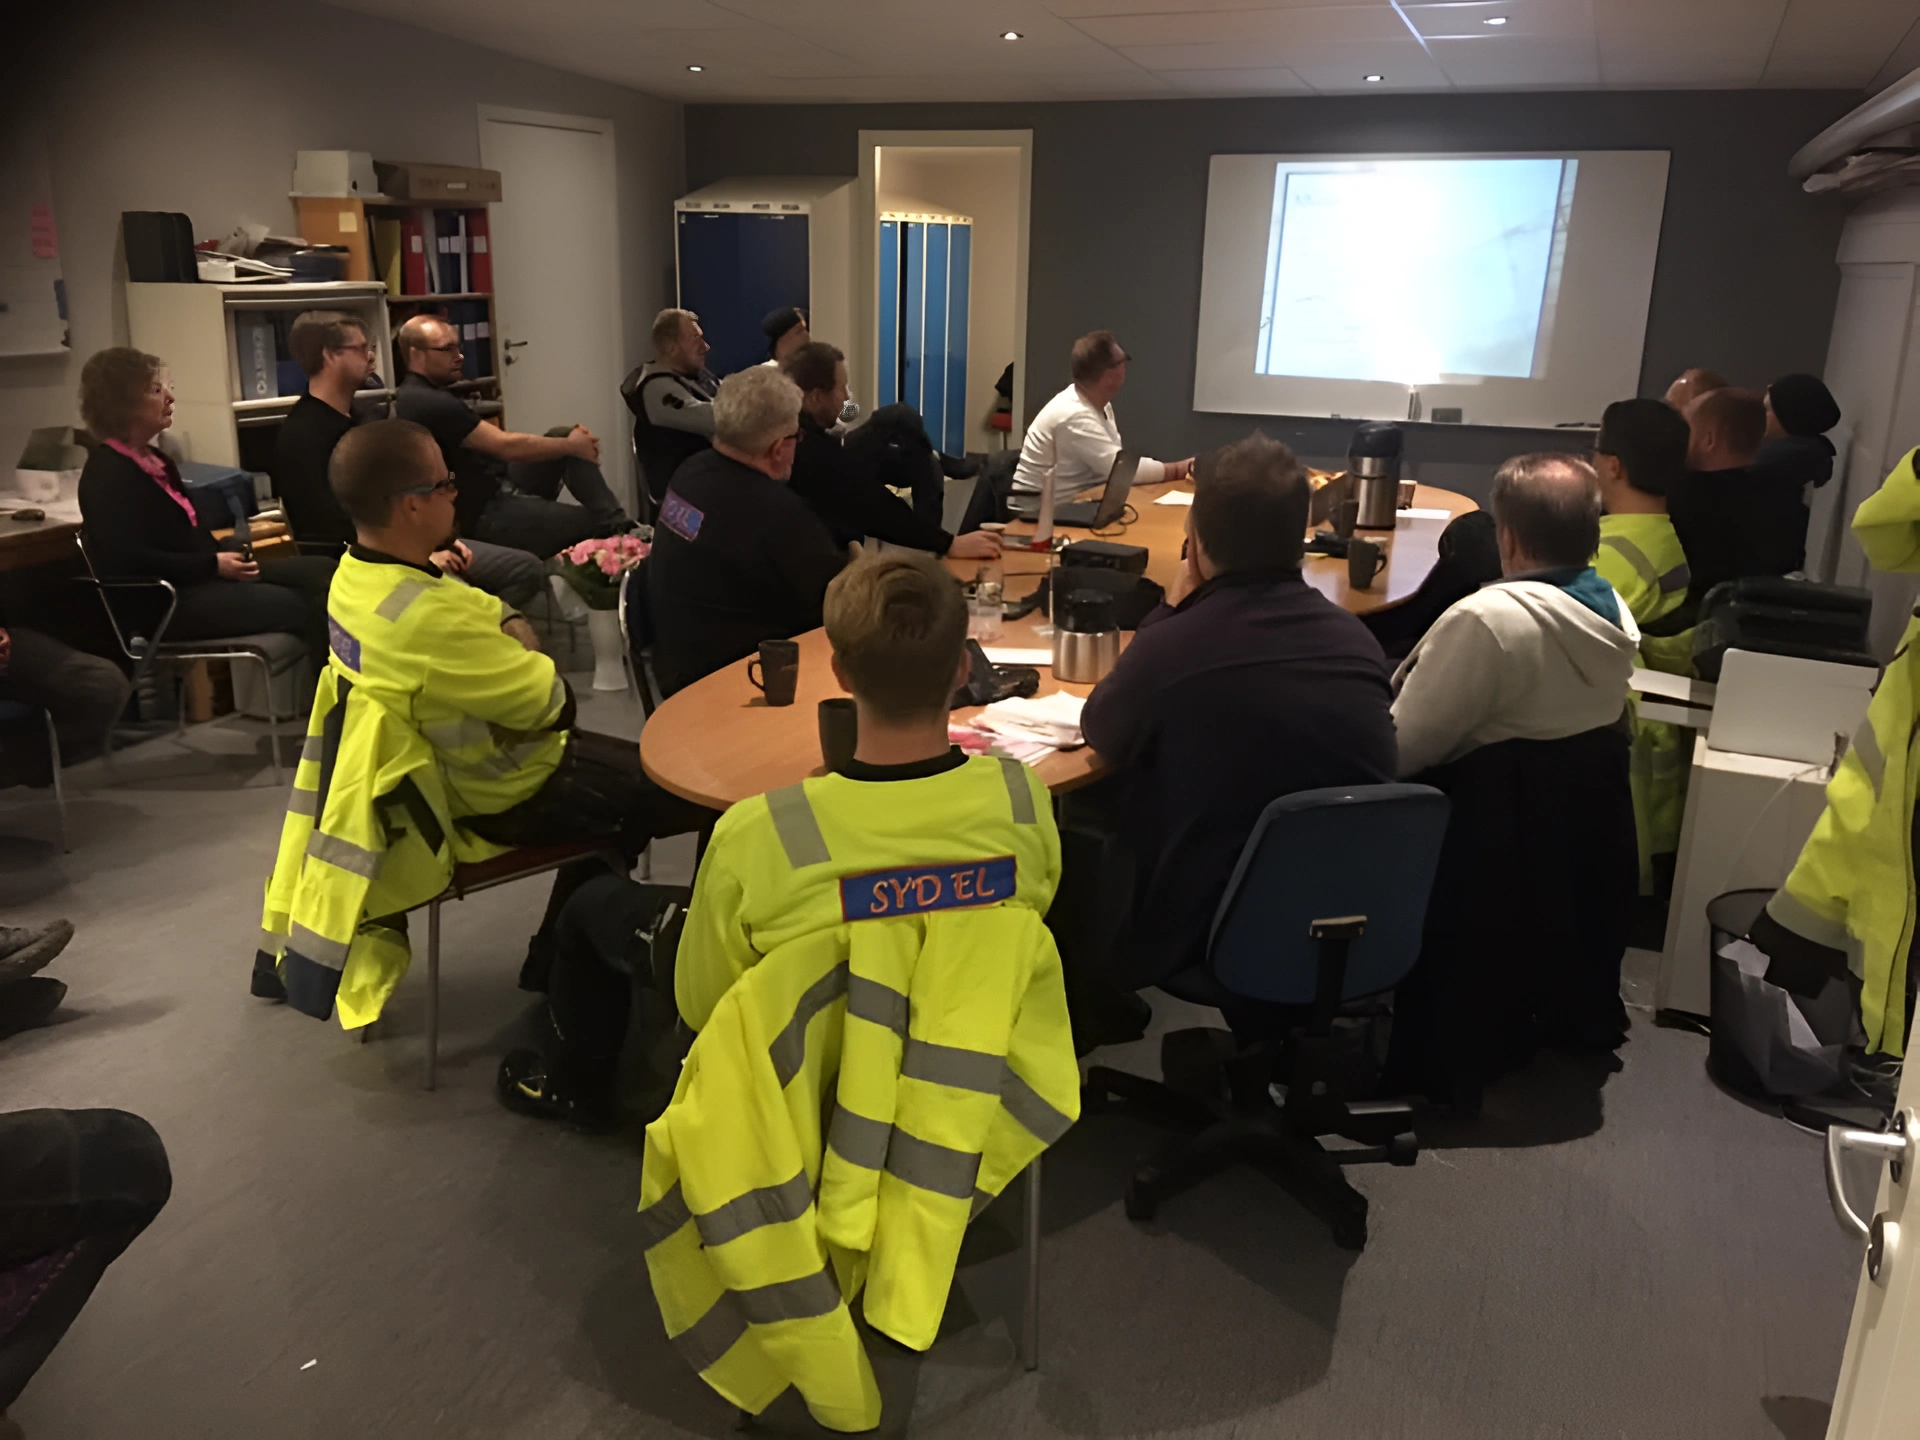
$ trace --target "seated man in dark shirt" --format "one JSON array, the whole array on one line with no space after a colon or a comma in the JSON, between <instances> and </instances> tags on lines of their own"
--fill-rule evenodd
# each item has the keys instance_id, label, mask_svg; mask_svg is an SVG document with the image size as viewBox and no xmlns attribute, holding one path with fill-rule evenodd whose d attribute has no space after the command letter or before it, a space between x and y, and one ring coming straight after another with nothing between
<instances>
[{"instance_id":1,"label":"seated man in dark shirt","mask_svg":"<svg viewBox=\"0 0 1920 1440\"><path fill-rule=\"evenodd\" d=\"M297 399L276 436L274 484L296 538L303 543L335 543L343 549L354 539L354 529L328 483L328 469L335 447L356 422L352 410L353 397L373 372L375 358L362 320L344 312L308 311L295 319L287 345L308 378L308 391ZM541 559L525 551L478 541L454 543L434 556L437 566L517 608L529 605L546 581Z\"/></svg>"},{"instance_id":2,"label":"seated man in dark shirt","mask_svg":"<svg viewBox=\"0 0 1920 1440\"><path fill-rule=\"evenodd\" d=\"M655 635L653 666L667 695L753 652L762 640L790 637L821 626L825 588L849 558L818 517L787 485L800 435L800 395L793 383L773 367L755 366L724 379L714 399L714 446L682 462L663 500L646 569L649 603Z\"/></svg>"},{"instance_id":3,"label":"seated man in dark shirt","mask_svg":"<svg viewBox=\"0 0 1920 1440\"><path fill-rule=\"evenodd\" d=\"M1806 487L1822 487L1832 476L1836 450L1826 434L1841 422L1841 411L1827 386L1818 377L1801 372L1780 377L1769 385L1765 395L1766 429L1752 468L1763 477L1780 477Z\"/></svg>"},{"instance_id":4,"label":"seated man in dark shirt","mask_svg":"<svg viewBox=\"0 0 1920 1440\"><path fill-rule=\"evenodd\" d=\"M1668 492L1668 511L1691 571L1690 595L1695 606L1720 582L1752 576L1780 576L1802 567L1808 515L1800 479L1755 471L1754 462L1766 430L1766 410L1762 397L1753 391L1723 387L1701 395L1686 407L1690 433L1687 474Z\"/></svg>"},{"instance_id":5,"label":"seated man in dark shirt","mask_svg":"<svg viewBox=\"0 0 1920 1440\"><path fill-rule=\"evenodd\" d=\"M842 543L869 537L909 548L962 558L996 558L1002 550L997 535L982 530L955 537L889 490L867 460L849 453L832 429L849 395L848 366L840 349L821 342L808 342L787 355L779 367L801 390L801 436L794 459L789 488L807 502Z\"/></svg>"},{"instance_id":6,"label":"seated man in dark shirt","mask_svg":"<svg viewBox=\"0 0 1920 1440\"><path fill-rule=\"evenodd\" d=\"M408 373L396 392L395 417L421 423L433 433L449 469L460 483L456 507L461 535L520 549L544 559L582 540L621 533L632 524L599 470L599 440L578 424L563 435L534 435L507 431L482 419L448 387L461 378L461 344L458 332L439 316L415 315L396 331L395 342L405 357ZM562 483L580 505L566 506L556 500Z\"/></svg>"},{"instance_id":7,"label":"seated man in dark shirt","mask_svg":"<svg viewBox=\"0 0 1920 1440\"><path fill-rule=\"evenodd\" d=\"M1358 619L1305 583L1300 568L1310 503L1309 481L1289 448L1257 434L1199 462L1184 563L1161 606L1143 620L1132 643L1089 697L1082 716L1083 734L1116 775L1076 795L1094 803L1131 862L1131 903L1112 948L1069 943L1070 913L1056 921L1075 1009L1076 1043L1126 1037L1092 1033L1114 1008L1098 1003L1104 986L1124 991L1155 983L1202 959L1210 927L1228 878L1263 807L1280 796L1314 787L1391 782L1398 775L1389 668L1379 644ZM1092 888L1075 872L1077 847L1063 834L1067 858L1061 898L1070 908ZM1078 823L1070 806L1062 830Z\"/></svg>"}]
</instances>

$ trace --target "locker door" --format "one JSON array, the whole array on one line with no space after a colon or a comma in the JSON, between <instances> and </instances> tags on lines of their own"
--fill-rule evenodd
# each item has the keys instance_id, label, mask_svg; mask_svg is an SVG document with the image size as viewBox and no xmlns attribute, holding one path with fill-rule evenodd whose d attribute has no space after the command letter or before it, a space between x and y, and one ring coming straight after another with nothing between
<instances>
[{"instance_id":1,"label":"locker door","mask_svg":"<svg viewBox=\"0 0 1920 1440\"><path fill-rule=\"evenodd\" d=\"M923 409L924 343L924 311L925 307L927 227L923 222L907 222L905 226L904 284L902 289L904 362L901 400L917 409Z\"/></svg>"},{"instance_id":2,"label":"locker door","mask_svg":"<svg viewBox=\"0 0 1920 1440\"><path fill-rule=\"evenodd\" d=\"M921 410L926 432L938 446L943 434L946 407L950 237L952 227L944 223L927 224L925 308L923 343L923 380Z\"/></svg>"},{"instance_id":3,"label":"locker door","mask_svg":"<svg viewBox=\"0 0 1920 1440\"><path fill-rule=\"evenodd\" d=\"M880 225L878 299L879 303L879 338L877 407L897 403L900 398L901 334L900 222L883 220Z\"/></svg>"},{"instance_id":4,"label":"locker door","mask_svg":"<svg viewBox=\"0 0 1920 1440\"><path fill-rule=\"evenodd\" d=\"M970 304L970 225L956 224L951 227L949 275L948 334L946 370L945 438L928 428L939 448L945 453L959 455L965 453L969 398L967 392Z\"/></svg>"},{"instance_id":5,"label":"locker door","mask_svg":"<svg viewBox=\"0 0 1920 1440\"><path fill-rule=\"evenodd\" d=\"M681 211L678 238L680 305L697 313L712 350L708 364L716 374L727 375L765 360L768 346L759 324L767 311L786 305L806 306L809 302L808 217Z\"/></svg>"}]
</instances>

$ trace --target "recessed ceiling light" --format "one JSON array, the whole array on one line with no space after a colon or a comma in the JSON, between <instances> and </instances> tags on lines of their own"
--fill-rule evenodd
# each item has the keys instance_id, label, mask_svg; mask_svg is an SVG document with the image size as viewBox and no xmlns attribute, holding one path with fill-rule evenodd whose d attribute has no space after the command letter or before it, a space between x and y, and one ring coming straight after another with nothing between
<instances>
[{"instance_id":1,"label":"recessed ceiling light","mask_svg":"<svg viewBox=\"0 0 1920 1440\"><path fill-rule=\"evenodd\" d=\"M1023 33L1010 30L1002 33L1001 38L1008 41L1015 41L1024 38Z\"/></svg>"},{"instance_id":2,"label":"recessed ceiling light","mask_svg":"<svg viewBox=\"0 0 1920 1440\"><path fill-rule=\"evenodd\" d=\"M703 73L704 69L703 65L694 64L687 67L689 73Z\"/></svg>"},{"instance_id":3,"label":"recessed ceiling light","mask_svg":"<svg viewBox=\"0 0 1920 1440\"><path fill-rule=\"evenodd\" d=\"M1376 74L1368 74L1363 77L1364 81L1368 83L1378 83L1385 79L1383 75L1375 73Z\"/></svg>"},{"instance_id":4,"label":"recessed ceiling light","mask_svg":"<svg viewBox=\"0 0 1920 1440\"><path fill-rule=\"evenodd\" d=\"M1508 18L1504 16L1493 16L1484 19L1483 24L1490 26L1503 26L1508 23Z\"/></svg>"}]
</instances>

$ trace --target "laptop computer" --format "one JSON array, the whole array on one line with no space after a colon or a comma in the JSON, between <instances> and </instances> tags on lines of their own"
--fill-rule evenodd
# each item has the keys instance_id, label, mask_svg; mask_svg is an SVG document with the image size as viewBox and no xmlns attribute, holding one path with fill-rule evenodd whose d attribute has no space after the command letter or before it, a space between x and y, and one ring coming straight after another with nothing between
<instances>
[{"instance_id":1,"label":"laptop computer","mask_svg":"<svg viewBox=\"0 0 1920 1440\"><path fill-rule=\"evenodd\" d=\"M1070 526L1078 528L1104 529L1118 522L1122 516L1140 459L1139 454L1122 449L1117 453L1101 496L1097 501L1055 503L1053 518L1055 526ZM1009 500L1009 508L1017 518L1038 519L1042 497L1037 493L1015 493Z\"/></svg>"}]
</instances>

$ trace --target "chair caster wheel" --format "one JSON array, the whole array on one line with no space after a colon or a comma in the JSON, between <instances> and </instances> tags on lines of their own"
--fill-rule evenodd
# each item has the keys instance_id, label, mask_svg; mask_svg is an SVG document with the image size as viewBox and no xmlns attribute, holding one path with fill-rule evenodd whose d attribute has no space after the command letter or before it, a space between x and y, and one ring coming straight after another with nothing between
<instances>
[{"instance_id":1,"label":"chair caster wheel","mask_svg":"<svg viewBox=\"0 0 1920 1440\"><path fill-rule=\"evenodd\" d=\"M1388 1163L1398 1166L1413 1166L1419 1154L1419 1144L1417 1136L1411 1133L1392 1136L1386 1144L1386 1156Z\"/></svg>"},{"instance_id":2,"label":"chair caster wheel","mask_svg":"<svg viewBox=\"0 0 1920 1440\"><path fill-rule=\"evenodd\" d=\"M1341 1216L1332 1223L1332 1238L1340 1248L1356 1252L1365 1249L1367 1235L1366 1217L1359 1215Z\"/></svg>"},{"instance_id":3,"label":"chair caster wheel","mask_svg":"<svg viewBox=\"0 0 1920 1440\"><path fill-rule=\"evenodd\" d=\"M1142 1223L1153 1221L1157 1213L1158 1202L1149 1185L1143 1182L1142 1177L1136 1176L1129 1181L1124 1194L1124 1207L1127 1218Z\"/></svg>"}]
</instances>

